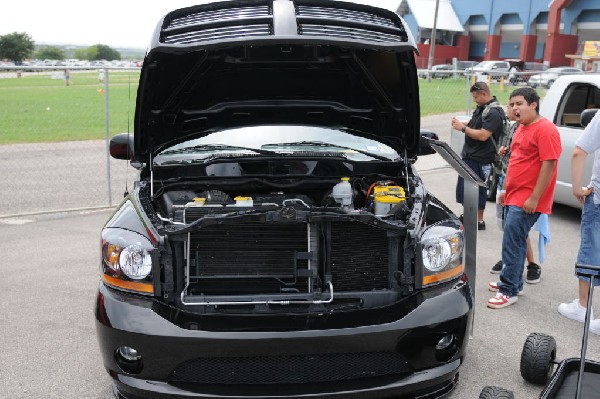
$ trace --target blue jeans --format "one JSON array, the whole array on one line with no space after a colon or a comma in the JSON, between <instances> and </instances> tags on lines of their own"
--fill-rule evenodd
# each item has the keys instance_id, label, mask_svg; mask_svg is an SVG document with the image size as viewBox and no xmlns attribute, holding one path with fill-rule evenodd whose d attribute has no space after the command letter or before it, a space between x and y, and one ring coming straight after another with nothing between
<instances>
[{"instance_id":1,"label":"blue jeans","mask_svg":"<svg viewBox=\"0 0 600 399\"><path fill-rule=\"evenodd\" d=\"M504 266L500 275L500 282L498 283L499 291L503 294L511 296L516 296L523 287L523 275L527 246L526 241L530 230L536 222L541 213L526 214L521 207L513 206L505 206L505 212L504 231L502 245L502 259Z\"/></svg>"},{"instance_id":2,"label":"blue jeans","mask_svg":"<svg viewBox=\"0 0 600 399\"><path fill-rule=\"evenodd\" d=\"M469 159L462 159L473 171L477 175L485 182L491 174L492 169L492 165L489 163L480 163L476 161ZM459 175L456 188L456 201L461 204L465 203L464 202L464 181ZM478 206L478 210L484 210L487 202L487 187L479 187Z\"/></svg>"},{"instance_id":3,"label":"blue jeans","mask_svg":"<svg viewBox=\"0 0 600 399\"><path fill-rule=\"evenodd\" d=\"M581 226L580 228L581 234L581 240L576 262L576 271L578 271L599 276L600 272L583 268L586 266L593 266L600 267L600 205L593 202L594 193L586 197L583 207ZM595 277L595 286L600 285L600 277ZM589 277L578 276L579 279L589 282Z\"/></svg>"}]
</instances>

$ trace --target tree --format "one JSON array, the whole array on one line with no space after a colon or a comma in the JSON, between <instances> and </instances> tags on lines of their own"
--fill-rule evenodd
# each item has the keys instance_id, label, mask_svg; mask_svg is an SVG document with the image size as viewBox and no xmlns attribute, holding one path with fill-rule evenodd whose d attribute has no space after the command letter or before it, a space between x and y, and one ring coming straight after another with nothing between
<instances>
[{"instance_id":1,"label":"tree","mask_svg":"<svg viewBox=\"0 0 600 399\"><path fill-rule=\"evenodd\" d=\"M19 33L15 32L6 35L0 36L0 59L8 59L18 63L31 56L34 50L34 43L30 35L24 32Z\"/></svg>"},{"instance_id":2,"label":"tree","mask_svg":"<svg viewBox=\"0 0 600 399\"><path fill-rule=\"evenodd\" d=\"M81 60L89 60L87 48L78 48L74 50L74 58Z\"/></svg>"},{"instance_id":3,"label":"tree","mask_svg":"<svg viewBox=\"0 0 600 399\"><path fill-rule=\"evenodd\" d=\"M47 47L41 48L37 53L36 57L43 60L45 59L60 60L64 60L65 58L65 51L62 49L57 47L49 46Z\"/></svg>"},{"instance_id":4,"label":"tree","mask_svg":"<svg viewBox=\"0 0 600 399\"><path fill-rule=\"evenodd\" d=\"M100 44L95 45L88 48L88 56L92 56L88 60L106 60L110 61L115 60L120 60L121 56L118 51L106 45Z\"/></svg>"}]
</instances>

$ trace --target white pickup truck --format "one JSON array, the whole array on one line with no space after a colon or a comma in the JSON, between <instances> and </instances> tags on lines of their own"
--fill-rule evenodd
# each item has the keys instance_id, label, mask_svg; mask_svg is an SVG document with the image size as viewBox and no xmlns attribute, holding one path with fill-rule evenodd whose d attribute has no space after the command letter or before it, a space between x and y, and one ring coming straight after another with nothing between
<instances>
[{"instance_id":1,"label":"white pickup truck","mask_svg":"<svg viewBox=\"0 0 600 399\"><path fill-rule=\"evenodd\" d=\"M571 161L576 139L582 134L584 127L581 123L581 114L585 109L600 109L600 74L586 74L579 75L562 76L555 81L541 102L540 114L555 123L560 133L562 146L562 153L559 160L557 180L554 202L574 207L582 207L572 194L571 173ZM589 183L591 175L593 160L593 156L588 156L585 164L583 184Z\"/></svg>"},{"instance_id":2,"label":"white pickup truck","mask_svg":"<svg viewBox=\"0 0 600 399\"><path fill-rule=\"evenodd\" d=\"M554 202L574 207L582 207L572 194L571 175L571 158L574 148L576 139L580 136L583 131L584 127L581 123L581 114L585 109L600 109L600 74L581 74L575 75L563 76L557 79L541 101L540 114L553 122L557 127L561 135L562 153L559 160L557 180ZM451 146L459 155L464 143L464 134L452 129L451 134ZM592 168L593 156L588 156L586 162L583 181L586 185L590 180ZM490 191L488 198L492 201L496 196Z\"/></svg>"}]
</instances>

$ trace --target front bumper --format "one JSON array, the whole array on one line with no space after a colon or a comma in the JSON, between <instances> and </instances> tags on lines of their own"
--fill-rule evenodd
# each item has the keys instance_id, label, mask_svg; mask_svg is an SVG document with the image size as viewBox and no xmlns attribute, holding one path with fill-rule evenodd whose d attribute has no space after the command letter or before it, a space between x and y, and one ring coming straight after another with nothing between
<instances>
[{"instance_id":1,"label":"front bumper","mask_svg":"<svg viewBox=\"0 0 600 399\"><path fill-rule=\"evenodd\" d=\"M405 308L393 307L400 314L395 322L349 328L313 329L286 331L266 327L261 331L196 330L184 328L169 321L163 312L156 312L156 302L152 299L139 297L116 291L100 284L95 308L97 333L105 367L113 379L115 394L118 398L330 398L444 398L454 387L466 347L466 334L472 312L471 292L468 283L460 281L441 285L404 299ZM117 363L117 349L123 346L133 347L141 356L141 369L128 373ZM398 367L397 373L377 364L380 356L387 359L393 356L392 367ZM436 347L441 338L453 336L453 343L442 349ZM217 365L222 372L211 372ZM304 376L312 381L303 381Z\"/></svg>"}]
</instances>

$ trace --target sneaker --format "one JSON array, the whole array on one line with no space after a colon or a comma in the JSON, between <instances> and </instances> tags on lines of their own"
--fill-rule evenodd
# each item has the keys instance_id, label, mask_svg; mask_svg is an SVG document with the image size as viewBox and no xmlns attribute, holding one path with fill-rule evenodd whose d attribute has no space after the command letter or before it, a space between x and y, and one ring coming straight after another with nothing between
<instances>
[{"instance_id":1,"label":"sneaker","mask_svg":"<svg viewBox=\"0 0 600 399\"><path fill-rule=\"evenodd\" d=\"M487 302L487 307L495 309L498 309L506 307L515 303L518 301L518 297L514 296L512 297L499 292Z\"/></svg>"},{"instance_id":2,"label":"sneaker","mask_svg":"<svg viewBox=\"0 0 600 399\"><path fill-rule=\"evenodd\" d=\"M499 292L498 282L490 282L488 285L488 290L492 292ZM521 296L524 294L524 290L522 288L518 293L518 294L516 295Z\"/></svg>"},{"instance_id":3,"label":"sneaker","mask_svg":"<svg viewBox=\"0 0 600 399\"><path fill-rule=\"evenodd\" d=\"M500 274L503 267L503 263L502 260L500 260L491 268L490 273L495 274Z\"/></svg>"},{"instance_id":4,"label":"sneaker","mask_svg":"<svg viewBox=\"0 0 600 399\"><path fill-rule=\"evenodd\" d=\"M595 319L597 320L591 320L590 325L589 331L590 331L595 334L600 335L600 319Z\"/></svg>"},{"instance_id":5,"label":"sneaker","mask_svg":"<svg viewBox=\"0 0 600 399\"><path fill-rule=\"evenodd\" d=\"M538 264L534 263L529 263L527 266L526 282L530 284L536 284L540 282L541 278L541 268Z\"/></svg>"},{"instance_id":6,"label":"sneaker","mask_svg":"<svg viewBox=\"0 0 600 399\"><path fill-rule=\"evenodd\" d=\"M575 320L581 322L585 322L586 307L581 306L578 298L569 303L561 303L558 307L558 312L562 315L570 319ZM598 330L600 334L600 319L598 320L593 321L597 323ZM592 319L593 317L593 308L592 310ZM589 329L592 330L592 328Z\"/></svg>"},{"instance_id":7,"label":"sneaker","mask_svg":"<svg viewBox=\"0 0 600 399\"><path fill-rule=\"evenodd\" d=\"M478 221L477 226L478 230L486 230L486 228L485 221Z\"/></svg>"}]
</instances>

